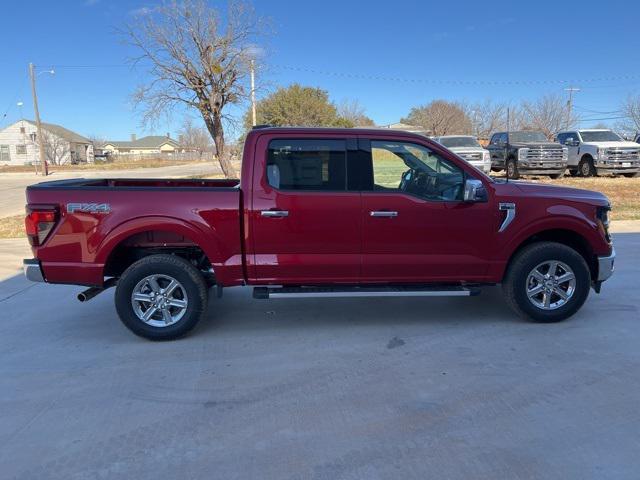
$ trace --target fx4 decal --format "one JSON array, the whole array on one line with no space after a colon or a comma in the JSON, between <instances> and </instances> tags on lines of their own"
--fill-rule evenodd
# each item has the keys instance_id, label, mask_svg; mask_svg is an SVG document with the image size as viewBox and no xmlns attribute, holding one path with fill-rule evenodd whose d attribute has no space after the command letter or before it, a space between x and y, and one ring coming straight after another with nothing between
<instances>
[{"instance_id":1,"label":"fx4 decal","mask_svg":"<svg viewBox=\"0 0 640 480\"><path fill-rule=\"evenodd\" d=\"M110 204L106 203L67 203L67 213L73 213L78 212L100 214L107 214L111 212L111 208Z\"/></svg>"}]
</instances>

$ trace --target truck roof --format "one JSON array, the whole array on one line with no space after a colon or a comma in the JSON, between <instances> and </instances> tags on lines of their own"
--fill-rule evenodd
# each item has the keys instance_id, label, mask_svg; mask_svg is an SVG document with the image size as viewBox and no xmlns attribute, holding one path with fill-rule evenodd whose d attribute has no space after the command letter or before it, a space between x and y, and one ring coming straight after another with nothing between
<instances>
[{"instance_id":1,"label":"truck roof","mask_svg":"<svg viewBox=\"0 0 640 480\"><path fill-rule=\"evenodd\" d=\"M353 128L333 127L310 127L288 126L277 126L259 125L252 128L251 133L259 133L263 132L276 133L318 133L346 135L377 134L384 133L385 135L414 136L422 139L429 138L425 135L405 130L384 128L385 127L357 127Z\"/></svg>"}]
</instances>

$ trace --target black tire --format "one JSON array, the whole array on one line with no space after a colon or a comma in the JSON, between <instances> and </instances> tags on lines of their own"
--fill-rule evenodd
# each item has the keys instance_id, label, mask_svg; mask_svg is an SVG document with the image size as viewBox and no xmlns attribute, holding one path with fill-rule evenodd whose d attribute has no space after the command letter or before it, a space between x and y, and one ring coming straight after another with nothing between
<instances>
[{"instance_id":1,"label":"black tire","mask_svg":"<svg viewBox=\"0 0 640 480\"><path fill-rule=\"evenodd\" d=\"M563 244L552 242L537 242L522 249L511 261L502 284L504 296L511 308L523 318L540 323L551 323L561 321L571 316L579 310L588 297L591 284L590 270L582 256L575 250ZM573 293L564 304L553 309L546 310L535 305L529 298L527 294L527 284L530 273L539 265L549 261L557 261L565 264L572 270L575 277L575 285Z\"/></svg>"},{"instance_id":2,"label":"black tire","mask_svg":"<svg viewBox=\"0 0 640 480\"><path fill-rule=\"evenodd\" d=\"M627 173L623 174L625 177L630 178L635 178L640 177L640 172L635 172L637 173Z\"/></svg>"},{"instance_id":3,"label":"black tire","mask_svg":"<svg viewBox=\"0 0 640 480\"><path fill-rule=\"evenodd\" d=\"M115 294L115 301L117 312L124 325L137 335L152 340L171 340L184 336L205 316L207 305L207 286L203 275L189 262L178 256L162 254L147 256L131 265L123 274L118 282ZM184 310L181 317L174 323L164 326L151 325L140 318L134 309L132 297L134 290L143 280L154 275L160 275L162 282L171 277L177 281L180 289L178 293L186 302L186 308L179 309L169 306L165 308L179 313ZM143 303L143 308L151 309L152 303ZM163 319L156 319L152 317L150 321L157 324ZM162 316L164 308L153 316ZM163 286L157 282L156 286Z\"/></svg>"},{"instance_id":4,"label":"black tire","mask_svg":"<svg viewBox=\"0 0 640 480\"><path fill-rule=\"evenodd\" d=\"M509 179L510 178L516 180L520 178L519 169L518 171L517 161L514 159L508 159L507 162L506 167Z\"/></svg>"},{"instance_id":5,"label":"black tire","mask_svg":"<svg viewBox=\"0 0 640 480\"><path fill-rule=\"evenodd\" d=\"M566 172L560 172L562 173L552 174L548 176L552 179L560 179L564 177L565 173Z\"/></svg>"},{"instance_id":6,"label":"black tire","mask_svg":"<svg viewBox=\"0 0 640 480\"><path fill-rule=\"evenodd\" d=\"M569 170L569 175L572 177L577 177L578 175L578 170Z\"/></svg>"},{"instance_id":7,"label":"black tire","mask_svg":"<svg viewBox=\"0 0 640 480\"><path fill-rule=\"evenodd\" d=\"M592 158L588 156L584 156L581 160L578 166L578 172L579 176L584 177L588 177L595 176L596 172L593 162Z\"/></svg>"}]
</instances>

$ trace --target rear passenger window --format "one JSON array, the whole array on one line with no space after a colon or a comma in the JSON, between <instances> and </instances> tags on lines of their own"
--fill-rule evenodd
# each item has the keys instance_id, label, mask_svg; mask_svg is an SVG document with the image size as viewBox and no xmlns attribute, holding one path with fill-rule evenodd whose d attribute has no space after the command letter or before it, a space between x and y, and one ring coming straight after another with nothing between
<instances>
[{"instance_id":1,"label":"rear passenger window","mask_svg":"<svg viewBox=\"0 0 640 480\"><path fill-rule=\"evenodd\" d=\"M268 147L267 170L267 179L270 186L283 190L334 191L346 191L346 140L271 140Z\"/></svg>"}]
</instances>

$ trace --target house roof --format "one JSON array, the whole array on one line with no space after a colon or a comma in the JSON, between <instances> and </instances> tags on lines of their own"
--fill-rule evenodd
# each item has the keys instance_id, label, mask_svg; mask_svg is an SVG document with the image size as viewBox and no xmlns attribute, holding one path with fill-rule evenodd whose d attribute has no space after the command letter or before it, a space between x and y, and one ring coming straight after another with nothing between
<instances>
[{"instance_id":1,"label":"house roof","mask_svg":"<svg viewBox=\"0 0 640 480\"><path fill-rule=\"evenodd\" d=\"M90 144L91 140L75 132L56 124L41 122L41 127L46 130L53 134L63 138L68 141L76 143L85 143ZM36 127L36 122L32 120L25 119L24 121Z\"/></svg>"},{"instance_id":2,"label":"house roof","mask_svg":"<svg viewBox=\"0 0 640 480\"><path fill-rule=\"evenodd\" d=\"M178 143L170 137L164 136L147 136L131 141L105 141L103 145L112 145L118 148L125 148L129 149L134 148L151 149L158 148L164 144L168 143L177 147Z\"/></svg>"}]
</instances>

